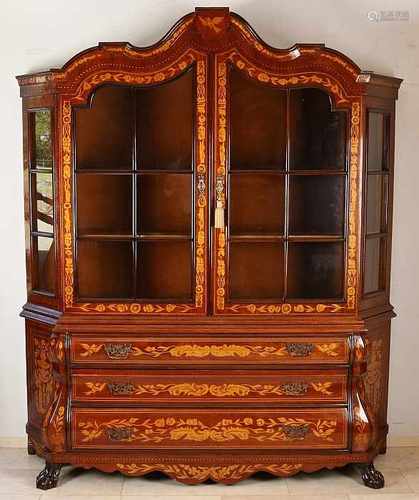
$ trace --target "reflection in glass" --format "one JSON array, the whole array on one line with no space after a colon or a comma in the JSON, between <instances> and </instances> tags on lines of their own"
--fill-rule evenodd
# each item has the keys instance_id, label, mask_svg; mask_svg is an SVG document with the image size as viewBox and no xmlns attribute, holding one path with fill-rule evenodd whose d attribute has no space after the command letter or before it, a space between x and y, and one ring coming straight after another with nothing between
<instances>
[{"instance_id":1,"label":"reflection in glass","mask_svg":"<svg viewBox=\"0 0 419 500\"><path fill-rule=\"evenodd\" d=\"M33 118L34 122L33 131L34 136L33 141L33 149L32 168L36 168L51 169L52 167L53 156L52 151L51 124L51 117L50 110L42 110L33 112Z\"/></svg>"},{"instance_id":2,"label":"reflection in glass","mask_svg":"<svg viewBox=\"0 0 419 500\"><path fill-rule=\"evenodd\" d=\"M32 227L34 231L53 233L54 204L53 195L53 182L52 173L34 173L32 176L32 193L33 221Z\"/></svg>"},{"instance_id":3,"label":"reflection in glass","mask_svg":"<svg viewBox=\"0 0 419 500\"><path fill-rule=\"evenodd\" d=\"M54 293L55 289L55 249L53 237L33 236L32 240L33 246L33 267L32 271L33 289L44 292Z\"/></svg>"}]
</instances>

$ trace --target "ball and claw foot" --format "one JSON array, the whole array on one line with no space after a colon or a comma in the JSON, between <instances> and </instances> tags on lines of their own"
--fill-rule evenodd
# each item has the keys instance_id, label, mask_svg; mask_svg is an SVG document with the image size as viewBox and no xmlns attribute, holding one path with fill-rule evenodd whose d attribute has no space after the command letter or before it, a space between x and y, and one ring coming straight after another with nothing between
<instances>
[{"instance_id":1,"label":"ball and claw foot","mask_svg":"<svg viewBox=\"0 0 419 500\"><path fill-rule=\"evenodd\" d=\"M362 479L364 483L367 487L375 489L379 489L383 488L385 483L383 474L377 470L375 468L373 463L369 463L371 464L366 464L359 467Z\"/></svg>"},{"instance_id":2,"label":"ball and claw foot","mask_svg":"<svg viewBox=\"0 0 419 500\"><path fill-rule=\"evenodd\" d=\"M58 482L59 477L62 465L63 464L54 464L46 462L45 468L41 471L36 480L36 486L38 489L45 490L51 489L56 487Z\"/></svg>"}]
</instances>

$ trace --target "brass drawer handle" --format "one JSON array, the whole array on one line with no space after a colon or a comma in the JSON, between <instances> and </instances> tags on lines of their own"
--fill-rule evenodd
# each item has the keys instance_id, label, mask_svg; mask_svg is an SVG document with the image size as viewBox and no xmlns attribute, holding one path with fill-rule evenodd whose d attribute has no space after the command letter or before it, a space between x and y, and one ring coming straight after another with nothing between
<instances>
[{"instance_id":1,"label":"brass drawer handle","mask_svg":"<svg viewBox=\"0 0 419 500\"><path fill-rule=\"evenodd\" d=\"M303 424L283 425L282 429L287 439L293 440L294 439L298 439L302 440L306 437L310 430L310 425L305 423Z\"/></svg>"},{"instance_id":2,"label":"brass drawer handle","mask_svg":"<svg viewBox=\"0 0 419 500\"><path fill-rule=\"evenodd\" d=\"M290 344L286 344L286 349L288 353L290 356L299 357L306 357L310 356L313 352L314 348L314 344L310 343L288 343Z\"/></svg>"},{"instance_id":3,"label":"brass drawer handle","mask_svg":"<svg viewBox=\"0 0 419 500\"><path fill-rule=\"evenodd\" d=\"M133 429L130 427L122 427L114 428L116 427L112 427L107 429L107 433L109 440L114 441L122 441L129 440L131 437L133 433Z\"/></svg>"},{"instance_id":4,"label":"brass drawer handle","mask_svg":"<svg viewBox=\"0 0 419 500\"><path fill-rule=\"evenodd\" d=\"M132 344L106 344L104 348L107 355L110 359L126 359L131 351L132 349Z\"/></svg>"},{"instance_id":5,"label":"brass drawer handle","mask_svg":"<svg viewBox=\"0 0 419 500\"><path fill-rule=\"evenodd\" d=\"M310 386L306 383L302 382L289 382L291 383L286 383L281 385L281 390L285 395L294 396L295 396L307 393L308 387Z\"/></svg>"},{"instance_id":6,"label":"brass drawer handle","mask_svg":"<svg viewBox=\"0 0 419 500\"><path fill-rule=\"evenodd\" d=\"M129 382L127 383L120 383L110 382L112 383L108 383L108 388L111 394L114 395L130 395L134 392L135 386Z\"/></svg>"}]
</instances>

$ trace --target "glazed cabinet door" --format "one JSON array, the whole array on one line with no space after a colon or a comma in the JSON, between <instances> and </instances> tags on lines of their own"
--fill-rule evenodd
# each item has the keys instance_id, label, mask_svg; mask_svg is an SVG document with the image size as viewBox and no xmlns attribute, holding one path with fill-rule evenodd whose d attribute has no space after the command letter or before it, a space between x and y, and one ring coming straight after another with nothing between
<instances>
[{"instance_id":1,"label":"glazed cabinet door","mask_svg":"<svg viewBox=\"0 0 419 500\"><path fill-rule=\"evenodd\" d=\"M356 210L359 132L359 104L336 106L337 101L320 77L313 81L308 77L284 77L264 72L244 61L234 52L217 57L217 70L216 163L215 187L216 191L214 297L217 312L231 314L279 314L321 312L343 312L354 307L356 237L355 216Z\"/></svg>"},{"instance_id":2,"label":"glazed cabinet door","mask_svg":"<svg viewBox=\"0 0 419 500\"><path fill-rule=\"evenodd\" d=\"M25 98L23 102L24 163L25 201L25 220L27 271L28 301L46 307L57 308L59 300L57 253L56 175L55 134L55 99L50 96Z\"/></svg>"},{"instance_id":3,"label":"glazed cabinet door","mask_svg":"<svg viewBox=\"0 0 419 500\"><path fill-rule=\"evenodd\" d=\"M112 73L104 77L106 85L95 86L83 104L64 107L64 117L71 118L73 187L74 201L72 215L74 241L72 245L74 269L65 269L73 275L68 277L72 289L66 295L67 307L88 312L152 314L206 313L207 291L206 279L208 230L207 147L206 111L207 103L206 59L196 54L188 57L188 64L178 64L174 69L126 79L140 85L122 85L112 80ZM66 252L71 249L67 241Z\"/></svg>"}]
</instances>

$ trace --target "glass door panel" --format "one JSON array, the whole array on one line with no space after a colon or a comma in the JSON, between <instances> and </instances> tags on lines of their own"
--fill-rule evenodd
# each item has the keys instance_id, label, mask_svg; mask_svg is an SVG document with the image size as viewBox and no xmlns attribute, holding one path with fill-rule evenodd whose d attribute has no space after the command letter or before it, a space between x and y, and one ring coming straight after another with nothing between
<instances>
[{"instance_id":1,"label":"glass door panel","mask_svg":"<svg viewBox=\"0 0 419 500\"><path fill-rule=\"evenodd\" d=\"M75 129L76 169L87 170L130 170L132 166L134 125L134 92L131 88L118 86L104 86L95 91L90 100L89 106L77 109L75 116Z\"/></svg>"},{"instance_id":2,"label":"glass door panel","mask_svg":"<svg viewBox=\"0 0 419 500\"><path fill-rule=\"evenodd\" d=\"M160 241L141 241L138 246L138 272L139 296L151 299L160 299L176 301L190 301L192 297L192 273L191 262L193 258L191 241L172 241L162 240Z\"/></svg>"},{"instance_id":3,"label":"glass door panel","mask_svg":"<svg viewBox=\"0 0 419 500\"><path fill-rule=\"evenodd\" d=\"M283 296L284 272L284 246L282 242L276 242L268 243L251 241L253 242L234 242L230 243L229 255L230 269L230 295L231 299L282 300Z\"/></svg>"},{"instance_id":4,"label":"glass door panel","mask_svg":"<svg viewBox=\"0 0 419 500\"><path fill-rule=\"evenodd\" d=\"M137 219L138 221L138 231L140 235L148 235L157 234L170 236L174 235L185 236L191 238L192 230L192 176L190 175L171 173L151 173L138 176L138 198L139 198Z\"/></svg>"},{"instance_id":5,"label":"glass door panel","mask_svg":"<svg viewBox=\"0 0 419 500\"><path fill-rule=\"evenodd\" d=\"M284 194L285 196L284 176L279 176L274 173L241 173L235 172L230 175L230 233L232 237L238 235L259 235L268 234L280 236L284 234L285 204Z\"/></svg>"},{"instance_id":6,"label":"glass door panel","mask_svg":"<svg viewBox=\"0 0 419 500\"><path fill-rule=\"evenodd\" d=\"M230 68L228 74L228 126L229 130L228 183L227 199L228 203L227 232L227 301L233 308L236 303L264 303L310 301L328 301L339 302L344 300L346 229L347 153L346 149L348 116L346 112L333 110L329 94L314 88L285 90L266 86L239 73L236 69Z\"/></svg>"},{"instance_id":7,"label":"glass door panel","mask_svg":"<svg viewBox=\"0 0 419 500\"><path fill-rule=\"evenodd\" d=\"M327 299L337 299L342 298L343 294L344 254L344 247L343 243L337 242L293 242L289 243L288 268L287 297L295 299L314 299L318 298Z\"/></svg>"},{"instance_id":8,"label":"glass door panel","mask_svg":"<svg viewBox=\"0 0 419 500\"><path fill-rule=\"evenodd\" d=\"M303 89L291 90L290 95L290 170L345 170L346 154L346 114L341 112L332 111L330 97L324 92L317 89L307 88Z\"/></svg>"},{"instance_id":9,"label":"glass door panel","mask_svg":"<svg viewBox=\"0 0 419 500\"><path fill-rule=\"evenodd\" d=\"M290 177L289 206L289 235L339 235L343 236L344 224L345 198L345 180L344 176L327 176L295 175Z\"/></svg>"},{"instance_id":10,"label":"glass door panel","mask_svg":"<svg viewBox=\"0 0 419 500\"><path fill-rule=\"evenodd\" d=\"M88 239L80 239L77 245L77 258L78 266L77 273L78 293L79 297L88 299L95 298L127 298L132 297L134 292L133 281L133 271L134 267L133 250L133 244L128 241L104 241Z\"/></svg>"},{"instance_id":11,"label":"glass door panel","mask_svg":"<svg viewBox=\"0 0 419 500\"><path fill-rule=\"evenodd\" d=\"M116 234L125 235L132 235L132 175L87 174L77 175L77 214L78 236L99 235L112 235Z\"/></svg>"},{"instance_id":12,"label":"glass door panel","mask_svg":"<svg viewBox=\"0 0 419 500\"><path fill-rule=\"evenodd\" d=\"M105 299L138 301L189 302L193 301L194 251L194 184L195 72L192 68L174 80L151 87L136 87L106 86L96 90L89 107L75 108L76 140L77 273L77 289L79 299Z\"/></svg>"},{"instance_id":13,"label":"glass door panel","mask_svg":"<svg viewBox=\"0 0 419 500\"><path fill-rule=\"evenodd\" d=\"M257 170L285 169L286 152L286 130L285 126L287 97L286 92L264 86L245 77L239 72L233 69L230 72L230 90L231 94L230 107L231 133L230 152L230 170L243 169Z\"/></svg>"},{"instance_id":14,"label":"glass door panel","mask_svg":"<svg viewBox=\"0 0 419 500\"><path fill-rule=\"evenodd\" d=\"M147 89L141 89L137 94L136 112L137 116L137 146L138 168L142 170L192 170L193 111L194 103L193 71L189 71L181 77L169 83Z\"/></svg>"}]
</instances>

